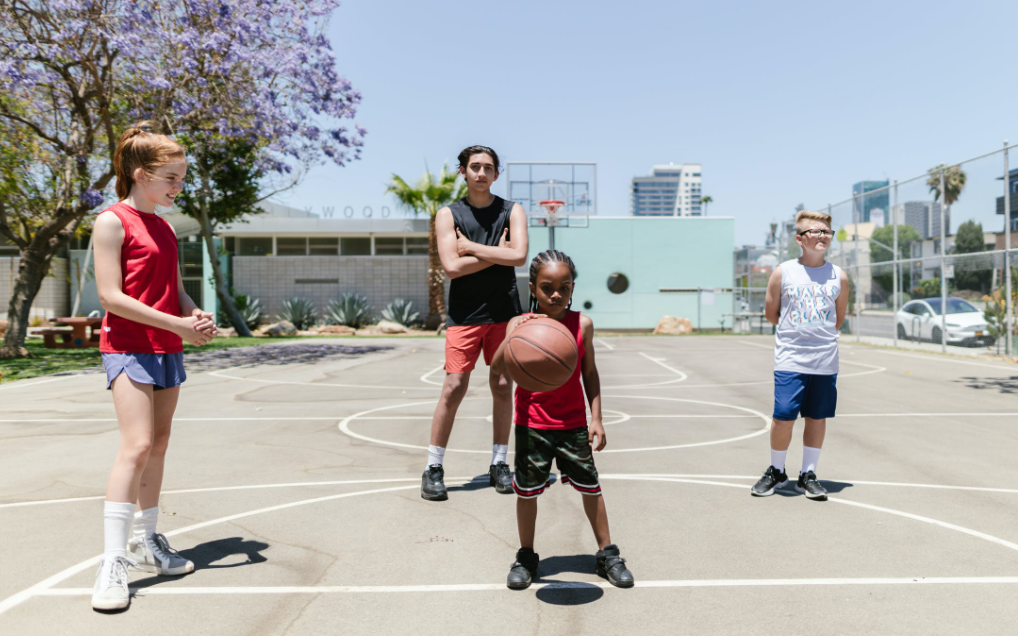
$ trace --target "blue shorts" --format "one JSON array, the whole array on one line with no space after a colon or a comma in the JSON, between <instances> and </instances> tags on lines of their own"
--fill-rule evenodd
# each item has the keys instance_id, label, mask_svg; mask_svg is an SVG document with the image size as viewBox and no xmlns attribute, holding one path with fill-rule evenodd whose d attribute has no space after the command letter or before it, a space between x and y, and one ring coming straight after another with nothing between
<instances>
[{"instance_id":1,"label":"blue shorts","mask_svg":"<svg viewBox=\"0 0 1018 636\"><path fill-rule=\"evenodd\" d=\"M795 421L801 412L802 416L811 419L834 418L837 404L836 375L817 375L783 371L774 371L774 394L775 400L773 418L780 421Z\"/></svg>"},{"instance_id":2,"label":"blue shorts","mask_svg":"<svg viewBox=\"0 0 1018 636\"><path fill-rule=\"evenodd\" d=\"M107 389L111 388L112 381L122 373L126 373L130 379L137 383L152 385L155 391L180 386L186 379L183 362L183 352L170 354L146 353L102 353L102 360L107 376Z\"/></svg>"}]
</instances>

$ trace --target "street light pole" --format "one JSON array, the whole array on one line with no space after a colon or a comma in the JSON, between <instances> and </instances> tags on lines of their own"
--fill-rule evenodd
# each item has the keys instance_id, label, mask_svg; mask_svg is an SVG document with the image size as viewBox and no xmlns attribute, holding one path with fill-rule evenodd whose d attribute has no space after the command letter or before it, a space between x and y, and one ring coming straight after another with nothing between
<instances>
[{"instance_id":1,"label":"street light pole","mask_svg":"<svg viewBox=\"0 0 1018 636\"><path fill-rule=\"evenodd\" d=\"M1004 140L1004 205L1005 227L1005 272L1006 320L1006 356L1010 358L1012 354L1013 338L1013 310L1012 287L1012 275L1010 254L1011 244L1010 182L1009 171L1009 160L1008 141Z\"/></svg>"},{"instance_id":2,"label":"street light pole","mask_svg":"<svg viewBox=\"0 0 1018 636\"><path fill-rule=\"evenodd\" d=\"M947 196L946 189L946 167L941 169L940 176L940 194L941 198L940 221L940 246L941 266L940 268L941 278L941 347L942 353L946 353L946 343L947 329L946 325L947 303L946 248L946 200Z\"/></svg>"},{"instance_id":3,"label":"street light pole","mask_svg":"<svg viewBox=\"0 0 1018 636\"><path fill-rule=\"evenodd\" d=\"M898 336L897 321L898 301L899 261L898 226L896 216L897 212L898 198L898 187L897 180L894 181L893 200L889 216L893 227L893 241L892 264L893 271L892 296L892 307L895 318L893 323L895 324L893 342L896 348L898 345Z\"/></svg>"}]
</instances>

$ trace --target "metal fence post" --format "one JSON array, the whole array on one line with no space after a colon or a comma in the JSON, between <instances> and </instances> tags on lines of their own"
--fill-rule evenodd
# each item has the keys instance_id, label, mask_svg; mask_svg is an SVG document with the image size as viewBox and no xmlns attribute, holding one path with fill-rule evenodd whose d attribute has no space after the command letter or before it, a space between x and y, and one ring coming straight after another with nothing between
<instances>
[{"instance_id":1,"label":"metal fence post","mask_svg":"<svg viewBox=\"0 0 1018 636\"><path fill-rule=\"evenodd\" d=\"M861 337L861 269L859 263L858 243L859 239L858 235L859 231L859 219L857 199L857 195L853 194L853 262L856 274L855 279L855 324L853 328L855 335L855 341L860 343Z\"/></svg>"},{"instance_id":2,"label":"metal fence post","mask_svg":"<svg viewBox=\"0 0 1018 636\"><path fill-rule=\"evenodd\" d=\"M940 233L941 241L940 246L941 266L940 270L941 278L941 352L946 354L947 327L946 326L947 302L946 250L947 252L946 237L946 201L947 197L946 188L946 167L942 167L940 173L940 196L941 200L940 221Z\"/></svg>"},{"instance_id":3,"label":"metal fence post","mask_svg":"<svg viewBox=\"0 0 1018 636\"><path fill-rule=\"evenodd\" d=\"M1009 171L1009 153L1007 140L1005 140L1003 157L1004 173L1004 205L1005 227L1005 285L1006 307L1006 357L1010 358L1012 354L1013 338L1013 310L1012 287L1012 274L1010 257L1011 243L1010 180Z\"/></svg>"},{"instance_id":4,"label":"metal fence post","mask_svg":"<svg viewBox=\"0 0 1018 636\"><path fill-rule=\"evenodd\" d=\"M893 270L892 275L893 282L892 287L893 334L893 343L894 347L898 347L898 334L897 323L899 276L899 261L900 257L898 239L898 226L896 216L898 201L898 189L897 180L894 180L893 201L889 215L893 226L893 245L892 266Z\"/></svg>"}]
</instances>

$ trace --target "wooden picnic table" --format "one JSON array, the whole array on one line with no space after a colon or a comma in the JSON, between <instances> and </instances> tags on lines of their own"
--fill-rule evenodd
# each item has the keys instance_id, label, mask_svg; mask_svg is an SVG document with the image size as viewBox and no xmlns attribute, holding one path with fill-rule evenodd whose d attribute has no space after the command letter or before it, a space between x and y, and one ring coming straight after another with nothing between
<instances>
[{"instance_id":1,"label":"wooden picnic table","mask_svg":"<svg viewBox=\"0 0 1018 636\"><path fill-rule=\"evenodd\" d=\"M100 343L100 329L103 319L99 317L69 317L53 319L55 323L70 326L72 331L56 329L48 329L38 332L44 337L45 348L79 348L98 347ZM60 338L59 343L56 338Z\"/></svg>"}]
</instances>

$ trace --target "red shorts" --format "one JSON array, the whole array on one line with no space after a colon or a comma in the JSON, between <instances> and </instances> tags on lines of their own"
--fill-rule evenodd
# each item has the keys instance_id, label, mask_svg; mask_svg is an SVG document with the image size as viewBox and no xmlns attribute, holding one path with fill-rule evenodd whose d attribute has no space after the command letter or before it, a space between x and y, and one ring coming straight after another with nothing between
<instances>
[{"instance_id":1,"label":"red shorts","mask_svg":"<svg viewBox=\"0 0 1018 636\"><path fill-rule=\"evenodd\" d=\"M451 326L446 329L446 358L445 369L447 373L466 373L473 370L480 353L483 349L485 363L490 366L496 351L505 338L508 322L490 324L461 326Z\"/></svg>"}]
</instances>

